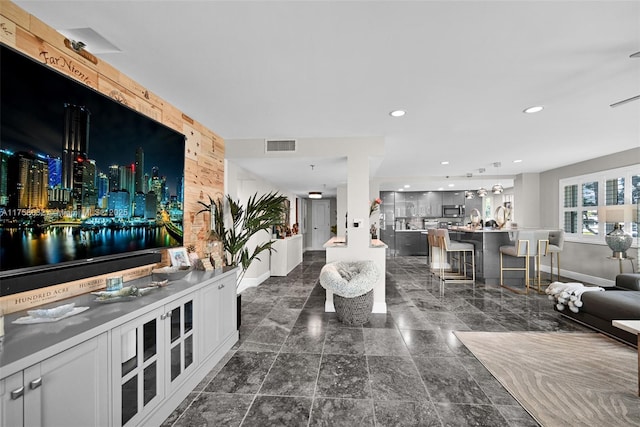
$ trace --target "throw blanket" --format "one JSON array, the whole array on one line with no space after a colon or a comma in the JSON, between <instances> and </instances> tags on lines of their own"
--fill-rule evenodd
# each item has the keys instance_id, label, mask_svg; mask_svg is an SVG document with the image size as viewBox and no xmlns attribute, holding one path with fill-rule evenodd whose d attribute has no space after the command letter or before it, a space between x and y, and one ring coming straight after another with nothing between
<instances>
[{"instance_id":1,"label":"throw blanket","mask_svg":"<svg viewBox=\"0 0 640 427\"><path fill-rule=\"evenodd\" d=\"M571 283L554 282L549 285L545 291L549 295L549 299L556 301L556 308L560 311L564 310L567 305L573 313L578 313L583 304L581 300L582 294L586 292L599 291L604 291L605 288L593 286L585 286L580 283Z\"/></svg>"}]
</instances>

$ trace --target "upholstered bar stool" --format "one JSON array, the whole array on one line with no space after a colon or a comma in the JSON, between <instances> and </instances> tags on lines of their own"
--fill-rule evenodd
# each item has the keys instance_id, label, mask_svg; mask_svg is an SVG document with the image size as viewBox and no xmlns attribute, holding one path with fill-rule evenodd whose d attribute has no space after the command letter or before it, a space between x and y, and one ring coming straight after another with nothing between
<instances>
[{"instance_id":1,"label":"upholstered bar stool","mask_svg":"<svg viewBox=\"0 0 640 427\"><path fill-rule=\"evenodd\" d=\"M557 273L556 280L559 281L560 279L560 254L563 250L564 240L564 230L549 230L548 240L549 244L547 250L550 255L550 279L553 283L553 255L556 254L557 268Z\"/></svg>"},{"instance_id":2,"label":"upholstered bar stool","mask_svg":"<svg viewBox=\"0 0 640 427\"><path fill-rule=\"evenodd\" d=\"M442 261L442 254L438 239L436 235L436 228L431 228L427 230L427 234L429 249L430 271L435 274L438 274L440 269L440 264Z\"/></svg>"},{"instance_id":3,"label":"upholstered bar stool","mask_svg":"<svg viewBox=\"0 0 640 427\"><path fill-rule=\"evenodd\" d=\"M501 246L499 249L500 253L500 286L517 293L524 293L520 291L504 284L504 271L523 271L525 274L524 280L525 286L524 294L528 293L530 286L530 258L534 256L537 260L538 252L538 242L547 238L546 231L520 230L515 233L513 240L514 244ZM524 267L504 267L504 256L519 258L524 258Z\"/></svg>"},{"instance_id":4,"label":"upholstered bar stool","mask_svg":"<svg viewBox=\"0 0 640 427\"><path fill-rule=\"evenodd\" d=\"M537 249L535 257L535 266L537 287L537 291L540 293L542 292L541 287L541 257L548 255L549 245L549 231L542 231L537 232L537 240L536 244Z\"/></svg>"},{"instance_id":5,"label":"upholstered bar stool","mask_svg":"<svg viewBox=\"0 0 640 427\"><path fill-rule=\"evenodd\" d=\"M475 246L471 243L466 243L450 240L448 229L437 229L436 233L443 256L446 259L449 255L452 261L450 265L454 265L453 261L457 261L457 270L447 274L442 267L445 264L441 262L440 279L446 282L475 283ZM471 280L467 276L467 265L471 265ZM467 254L471 253L471 264L467 260Z\"/></svg>"}]
</instances>

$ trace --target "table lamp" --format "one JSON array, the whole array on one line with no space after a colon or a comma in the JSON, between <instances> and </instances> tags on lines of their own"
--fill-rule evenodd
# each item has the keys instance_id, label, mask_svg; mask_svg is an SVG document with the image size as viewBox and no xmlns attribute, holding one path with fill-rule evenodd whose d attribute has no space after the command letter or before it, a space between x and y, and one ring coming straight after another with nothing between
<instances>
[{"instance_id":1,"label":"table lamp","mask_svg":"<svg viewBox=\"0 0 640 427\"><path fill-rule=\"evenodd\" d=\"M634 221L636 214L636 206L632 205L617 205L598 208L598 220L604 223L614 223L614 229L605 236L605 240L612 252L612 258L623 259L627 258L626 251L632 246L633 238L630 234L623 232L623 227L624 223Z\"/></svg>"}]
</instances>

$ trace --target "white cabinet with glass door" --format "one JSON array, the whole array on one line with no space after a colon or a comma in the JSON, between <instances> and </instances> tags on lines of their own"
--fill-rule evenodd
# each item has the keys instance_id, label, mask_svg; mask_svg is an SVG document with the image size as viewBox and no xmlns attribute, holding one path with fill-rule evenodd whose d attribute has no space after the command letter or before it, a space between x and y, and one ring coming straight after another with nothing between
<instances>
[{"instance_id":1,"label":"white cabinet with glass door","mask_svg":"<svg viewBox=\"0 0 640 427\"><path fill-rule=\"evenodd\" d=\"M112 378L114 390L114 421L116 425L137 425L144 417L152 412L157 405L179 385L181 381L191 370L195 369L196 341L194 334L194 297L190 295L179 299L112 330L113 350Z\"/></svg>"}]
</instances>

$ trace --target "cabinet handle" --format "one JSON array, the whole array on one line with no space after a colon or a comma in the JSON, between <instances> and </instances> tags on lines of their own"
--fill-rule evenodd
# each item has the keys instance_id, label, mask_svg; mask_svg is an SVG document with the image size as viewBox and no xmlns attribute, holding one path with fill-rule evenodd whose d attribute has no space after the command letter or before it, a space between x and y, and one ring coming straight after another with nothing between
<instances>
[{"instance_id":1,"label":"cabinet handle","mask_svg":"<svg viewBox=\"0 0 640 427\"><path fill-rule=\"evenodd\" d=\"M226 286L224 284L220 284L219 286L218 284L218 288L219 290L224 288Z\"/></svg>"},{"instance_id":2,"label":"cabinet handle","mask_svg":"<svg viewBox=\"0 0 640 427\"><path fill-rule=\"evenodd\" d=\"M42 378L40 377L36 379L31 381L29 385L29 387L32 391L33 390L41 386L42 384Z\"/></svg>"},{"instance_id":3,"label":"cabinet handle","mask_svg":"<svg viewBox=\"0 0 640 427\"><path fill-rule=\"evenodd\" d=\"M172 311L169 311L166 315L167 318L171 318L172 316Z\"/></svg>"},{"instance_id":4,"label":"cabinet handle","mask_svg":"<svg viewBox=\"0 0 640 427\"><path fill-rule=\"evenodd\" d=\"M11 400L16 400L24 395L24 387L21 387L15 390L10 393Z\"/></svg>"}]
</instances>

